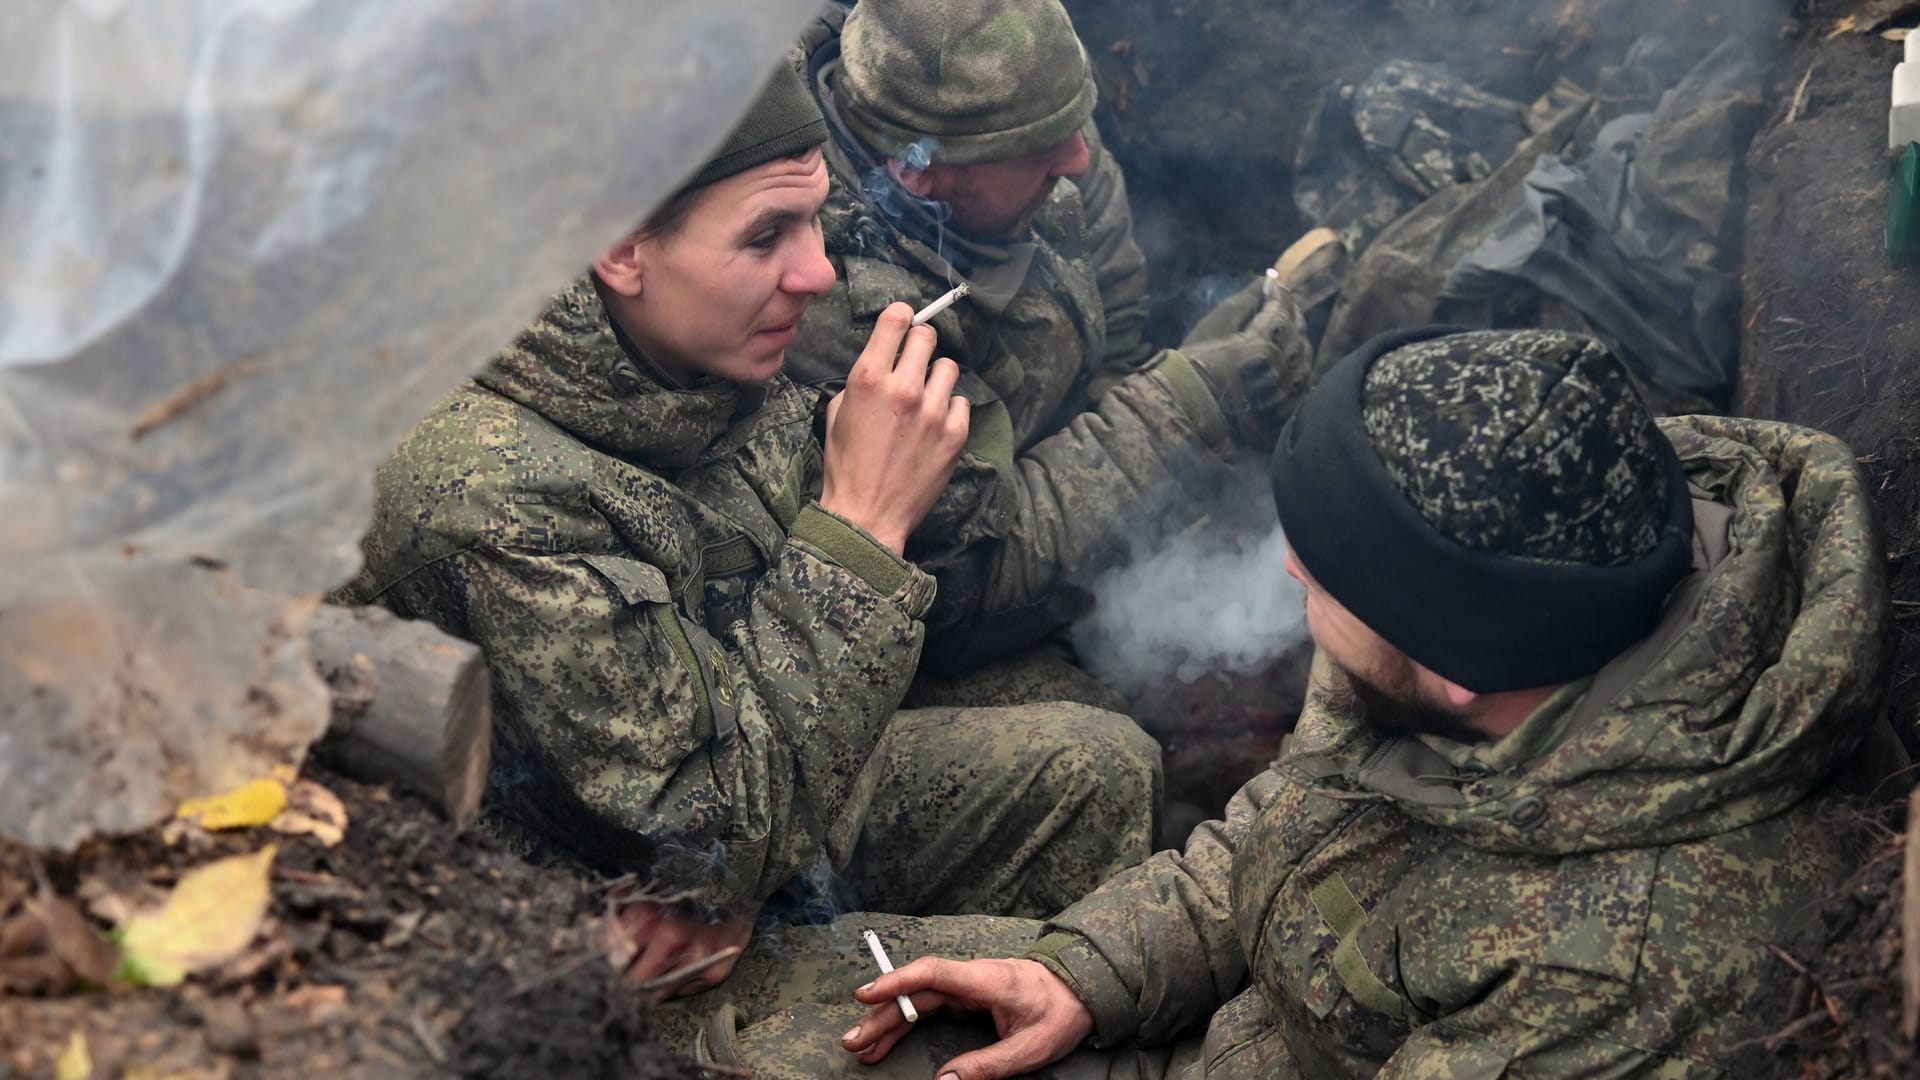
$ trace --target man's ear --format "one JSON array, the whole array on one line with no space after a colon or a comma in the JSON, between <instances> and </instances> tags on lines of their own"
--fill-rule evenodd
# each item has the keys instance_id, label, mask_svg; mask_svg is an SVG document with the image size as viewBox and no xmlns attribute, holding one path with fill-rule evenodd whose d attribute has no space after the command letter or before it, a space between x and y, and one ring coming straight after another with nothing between
<instances>
[{"instance_id":1,"label":"man's ear","mask_svg":"<svg viewBox=\"0 0 1920 1080\"><path fill-rule=\"evenodd\" d=\"M637 236L631 236L609 249L594 262L592 269L603 285L617 295L629 298L638 297L642 292L645 264L641 239Z\"/></svg>"},{"instance_id":2,"label":"man's ear","mask_svg":"<svg viewBox=\"0 0 1920 1080\"><path fill-rule=\"evenodd\" d=\"M932 189L932 181L927 170L909 168L896 159L888 159L887 166L889 173L902 188L917 198L928 198Z\"/></svg>"}]
</instances>

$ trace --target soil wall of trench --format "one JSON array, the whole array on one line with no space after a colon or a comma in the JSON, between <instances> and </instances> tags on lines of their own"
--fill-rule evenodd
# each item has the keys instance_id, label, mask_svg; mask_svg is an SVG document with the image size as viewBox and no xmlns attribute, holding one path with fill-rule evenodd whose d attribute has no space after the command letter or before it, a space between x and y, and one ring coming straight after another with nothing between
<instances>
[{"instance_id":1,"label":"soil wall of trench","mask_svg":"<svg viewBox=\"0 0 1920 1080\"><path fill-rule=\"evenodd\" d=\"M1750 189L1743 280L1742 382L1734 410L1818 427L1846 439L1859 457L1871 486L1888 555L1895 609L1888 717L1911 757L1920 737L1920 523L1920 270L1890 268L1884 249L1892 158L1885 144L1890 77L1903 47L1877 33L1833 32L1848 16L1861 17L1868 5L1820 0L1805 11L1807 29L1773 74L1771 117L1749 150ZM1880 837L1876 850L1797 941L1786 943L1772 977L1780 992L1780 1030L1752 1050L1744 1072L1777 1077L1920 1076L1912 1041L1900 1032L1902 999L1913 992L1901 978L1909 836L1900 833L1903 813L1888 800L1913 784L1913 773L1901 760L1878 762L1895 776L1862 811Z\"/></svg>"}]
</instances>

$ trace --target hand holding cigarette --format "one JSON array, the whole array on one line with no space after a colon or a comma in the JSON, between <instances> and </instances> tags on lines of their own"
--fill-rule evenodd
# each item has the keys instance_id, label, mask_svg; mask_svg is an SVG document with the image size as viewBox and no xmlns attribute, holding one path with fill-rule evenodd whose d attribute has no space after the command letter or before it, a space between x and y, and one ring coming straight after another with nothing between
<instances>
[{"instance_id":1,"label":"hand holding cigarette","mask_svg":"<svg viewBox=\"0 0 1920 1080\"><path fill-rule=\"evenodd\" d=\"M883 975L894 972L893 965L877 935L870 929L865 929L862 934ZM915 1023L920 1018L911 1000L906 994L896 995L895 1000L902 1014L908 1023Z\"/></svg>"},{"instance_id":2,"label":"hand holding cigarette","mask_svg":"<svg viewBox=\"0 0 1920 1080\"><path fill-rule=\"evenodd\" d=\"M841 1045L869 1067L878 1063L917 1026L906 1019L904 995L918 995L931 1013L941 1010L989 1013L1002 1040L994 1045L965 1053L932 1070L935 1075L949 1073L972 1077L1025 1076L1061 1059L1080 1046L1093 1031L1092 1013L1064 980L1034 959L988 959L965 961L924 956L856 991L854 999L869 1007L856 1026L842 1036ZM877 941L869 936L869 947L882 957Z\"/></svg>"},{"instance_id":3,"label":"hand holding cigarette","mask_svg":"<svg viewBox=\"0 0 1920 1080\"><path fill-rule=\"evenodd\" d=\"M845 390L829 401L820 506L865 529L876 541L897 554L903 551L906 539L944 491L968 435L972 406L954 393L960 370L950 358L933 359L937 336L932 329L910 329L911 309L904 303L894 303L880 314L866 349L850 370Z\"/></svg>"},{"instance_id":4,"label":"hand holding cigarette","mask_svg":"<svg viewBox=\"0 0 1920 1080\"><path fill-rule=\"evenodd\" d=\"M963 283L932 301L916 313L910 322L910 326L921 326L970 293L970 284Z\"/></svg>"}]
</instances>

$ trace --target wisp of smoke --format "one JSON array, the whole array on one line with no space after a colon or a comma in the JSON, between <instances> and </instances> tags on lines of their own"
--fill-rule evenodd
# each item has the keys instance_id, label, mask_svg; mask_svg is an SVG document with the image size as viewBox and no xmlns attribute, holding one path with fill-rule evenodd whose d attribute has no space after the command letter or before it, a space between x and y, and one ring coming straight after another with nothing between
<instances>
[{"instance_id":1,"label":"wisp of smoke","mask_svg":"<svg viewBox=\"0 0 1920 1080\"><path fill-rule=\"evenodd\" d=\"M1239 675L1259 673L1284 657L1306 640L1304 591L1285 571L1286 543L1263 475L1240 474L1217 486L1201 488L1202 504L1177 517L1197 525L1135 546L1130 559L1101 575L1089 586L1094 606L1073 628L1072 640L1081 658L1095 676L1133 696L1175 683L1189 684L1212 673Z\"/></svg>"},{"instance_id":2,"label":"wisp of smoke","mask_svg":"<svg viewBox=\"0 0 1920 1080\"><path fill-rule=\"evenodd\" d=\"M944 260L952 259L947 243L947 224L953 211L947 202L919 197L908 191L897 182L884 161L870 167L861 178L862 190L871 203L889 218L897 223L904 221L914 209L926 218L934 233L932 242L937 254ZM908 170L924 170L929 167L939 146L938 139L926 137L904 147L895 157ZM949 273L949 285L957 284Z\"/></svg>"}]
</instances>

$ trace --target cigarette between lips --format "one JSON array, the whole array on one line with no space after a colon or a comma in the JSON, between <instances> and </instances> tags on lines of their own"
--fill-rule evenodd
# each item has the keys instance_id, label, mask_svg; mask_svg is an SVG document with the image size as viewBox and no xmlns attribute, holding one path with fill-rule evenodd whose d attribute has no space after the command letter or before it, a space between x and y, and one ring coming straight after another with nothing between
<instances>
[{"instance_id":1,"label":"cigarette between lips","mask_svg":"<svg viewBox=\"0 0 1920 1080\"><path fill-rule=\"evenodd\" d=\"M894 968L883 946L874 931L867 929L862 932L869 948L883 974L893 973ZM910 1023L915 1023L920 1018L908 995L901 994L894 997L906 1020Z\"/></svg>"},{"instance_id":2,"label":"cigarette between lips","mask_svg":"<svg viewBox=\"0 0 1920 1080\"><path fill-rule=\"evenodd\" d=\"M970 293L970 284L963 283L932 301L913 316L909 326L921 326Z\"/></svg>"}]
</instances>

